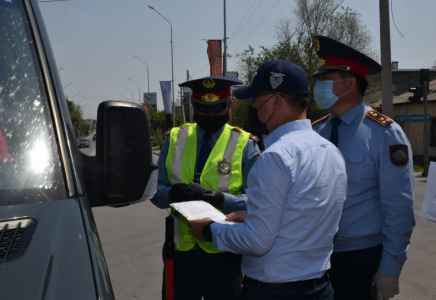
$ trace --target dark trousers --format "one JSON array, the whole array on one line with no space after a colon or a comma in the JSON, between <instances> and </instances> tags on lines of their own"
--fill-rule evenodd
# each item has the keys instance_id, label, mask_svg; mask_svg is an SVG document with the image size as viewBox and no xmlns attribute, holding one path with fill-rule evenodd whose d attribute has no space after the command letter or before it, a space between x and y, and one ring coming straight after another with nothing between
<instances>
[{"instance_id":1,"label":"dark trousers","mask_svg":"<svg viewBox=\"0 0 436 300\"><path fill-rule=\"evenodd\" d=\"M214 254L210 254L199 248L188 251L175 251L174 266L174 290L175 300L201 300L203 296L203 300L237 300L240 296L242 278L241 271L241 255L235 254L229 252ZM165 299L165 271L162 292L162 299Z\"/></svg>"},{"instance_id":2,"label":"dark trousers","mask_svg":"<svg viewBox=\"0 0 436 300\"><path fill-rule=\"evenodd\" d=\"M331 257L331 268L329 271L331 282L335 292L335 300L365 300L372 299L370 295L370 291L373 277L377 271L382 257L382 245L381 245L359 250L342 252L334 252Z\"/></svg>"},{"instance_id":3,"label":"dark trousers","mask_svg":"<svg viewBox=\"0 0 436 300\"><path fill-rule=\"evenodd\" d=\"M272 289L260 287L244 284L242 289L241 300L306 300L333 300L334 292L332 287L328 281L324 283L319 285L312 288L301 289L291 290L286 290Z\"/></svg>"}]
</instances>

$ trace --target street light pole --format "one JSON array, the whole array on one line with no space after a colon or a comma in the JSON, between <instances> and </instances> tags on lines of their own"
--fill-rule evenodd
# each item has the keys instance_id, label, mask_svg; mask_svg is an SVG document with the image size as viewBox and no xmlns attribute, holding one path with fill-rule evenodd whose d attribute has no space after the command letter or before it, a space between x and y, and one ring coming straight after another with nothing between
<instances>
[{"instance_id":1,"label":"street light pole","mask_svg":"<svg viewBox=\"0 0 436 300\"><path fill-rule=\"evenodd\" d=\"M147 63L146 63L138 57L135 55L132 56L136 58L145 64L147 65L147 71L148 87L148 94L150 93L149 90L149 67Z\"/></svg>"},{"instance_id":2,"label":"street light pole","mask_svg":"<svg viewBox=\"0 0 436 300\"><path fill-rule=\"evenodd\" d=\"M173 113L173 127L175 127L175 110L174 91L174 77L173 58L173 50L172 31L172 25L170 21L169 21L161 14L154 8L150 6L148 6L149 8L153 10L157 13L163 18L170 24L171 43L171 57L172 75L172 95Z\"/></svg>"},{"instance_id":3,"label":"street light pole","mask_svg":"<svg viewBox=\"0 0 436 300\"><path fill-rule=\"evenodd\" d=\"M72 97L72 101L74 104L74 98L80 94L82 92L80 92L76 94Z\"/></svg>"},{"instance_id":4,"label":"street light pole","mask_svg":"<svg viewBox=\"0 0 436 300\"><path fill-rule=\"evenodd\" d=\"M82 100L78 102L78 105L82 102L86 100L86 98L83 98Z\"/></svg>"},{"instance_id":5,"label":"street light pole","mask_svg":"<svg viewBox=\"0 0 436 300\"><path fill-rule=\"evenodd\" d=\"M128 79L130 81L138 86L138 96L139 104L141 104L140 89L140 85L133 81L134 80Z\"/></svg>"},{"instance_id":6,"label":"street light pole","mask_svg":"<svg viewBox=\"0 0 436 300\"><path fill-rule=\"evenodd\" d=\"M226 0L223 1L224 7L224 44L224 49L223 66L223 76L227 76L227 47L226 38L227 40L226 33Z\"/></svg>"},{"instance_id":7,"label":"street light pole","mask_svg":"<svg viewBox=\"0 0 436 300\"><path fill-rule=\"evenodd\" d=\"M129 90L132 94L132 102L134 102L134 95L133 91L132 91L128 88L125 86L125 88Z\"/></svg>"}]
</instances>

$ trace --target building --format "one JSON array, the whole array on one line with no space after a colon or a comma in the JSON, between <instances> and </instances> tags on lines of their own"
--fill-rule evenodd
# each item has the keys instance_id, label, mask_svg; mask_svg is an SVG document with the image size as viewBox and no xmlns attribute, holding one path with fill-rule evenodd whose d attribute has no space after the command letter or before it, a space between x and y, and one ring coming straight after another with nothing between
<instances>
[{"instance_id":1,"label":"building","mask_svg":"<svg viewBox=\"0 0 436 300\"><path fill-rule=\"evenodd\" d=\"M424 110L424 106L423 101L416 103L409 101L409 97L414 95L410 92L406 92L406 93L393 97L394 119L402 128L408 137L411 144L415 162L422 162L424 144L424 124L423 120ZM429 82L429 90L427 98L428 102L427 114L430 115L430 119L428 123L429 145L429 156L430 160L436 161L436 79ZM382 103L381 100L370 105L375 109L380 108ZM419 70L416 84L414 85L419 85ZM409 116L409 122L407 122L407 116Z\"/></svg>"},{"instance_id":2,"label":"building","mask_svg":"<svg viewBox=\"0 0 436 300\"><path fill-rule=\"evenodd\" d=\"M398 69L398 62L392 62L392 75L393 91L402 94L408 92L409 88L412 87L418 86L420 82L420 69ZM430 69L429 75L430 77L430 81L436 79L436 69Z\"/></svg>"}]
</instances>

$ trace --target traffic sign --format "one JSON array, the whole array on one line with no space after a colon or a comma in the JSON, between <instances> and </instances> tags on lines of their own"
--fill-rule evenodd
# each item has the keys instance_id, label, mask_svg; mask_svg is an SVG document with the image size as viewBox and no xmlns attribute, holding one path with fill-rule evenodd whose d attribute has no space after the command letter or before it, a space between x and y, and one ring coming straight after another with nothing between
<instances>
[{"instance_id":1,"label":"traffic sign","mask_svg":"<svg viewBox=\"0 0 436 300\"><path fill-rule=\"evenodd\" d=\"M409 115L409 122L423 122L424 120L424 114L411 114L413 115ZM395 122L399 123L406 122L407 122L407 115L400 115L395 117ZM430 121L431 119L431 115L429 114L427 114L427 120Z\"/></svg>"}]
</instances>

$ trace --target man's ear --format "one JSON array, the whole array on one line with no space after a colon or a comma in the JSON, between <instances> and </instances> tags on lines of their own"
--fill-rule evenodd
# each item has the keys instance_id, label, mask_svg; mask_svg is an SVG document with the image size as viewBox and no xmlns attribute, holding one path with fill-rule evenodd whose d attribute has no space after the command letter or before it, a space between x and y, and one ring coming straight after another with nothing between
<instances>
[{"instance_id":1,"label":"man's ear","mask_svg":"<svg viewBox=\"0 0 436 300\"><path fill-rule=\"evenodd\" d=\"M357 84L357 78L353 77L349 77L349 79L350 79L348 84L347 87L352 89L356 88Z\"/></svg>"},{"instance_id":2,"label":"man's ear","mask_svg":"<svg viewBox=\"0 0 436 300\"><path fill-rule=\"evenodd\" d=\"M274 100L275 102L274 107L274 111L277 111L282 108L285 100L280 94L276 93L274 95Z\"/></svg>"}]
</instances>

